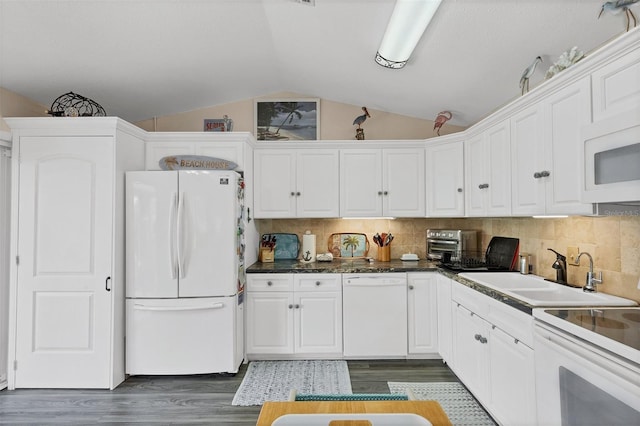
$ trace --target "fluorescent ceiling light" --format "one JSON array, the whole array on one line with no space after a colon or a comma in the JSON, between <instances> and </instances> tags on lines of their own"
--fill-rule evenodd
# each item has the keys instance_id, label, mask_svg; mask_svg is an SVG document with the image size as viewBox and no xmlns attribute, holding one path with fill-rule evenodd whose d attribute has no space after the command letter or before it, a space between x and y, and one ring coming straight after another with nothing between
<instances>
[{"instance_id":1,"label":"fluorescent ceiling light","mask_svg":"<svg viewBox=\"0 0 640 426\"><path fill-rule=\"evenodd\" d=\"M376 62L380 65L389 68L398 69L403 68L413 51L425 30L438 8L442 0L397 0L395 7L386 29L383 39L376 55Z\"/></svg>"}]
</instances>

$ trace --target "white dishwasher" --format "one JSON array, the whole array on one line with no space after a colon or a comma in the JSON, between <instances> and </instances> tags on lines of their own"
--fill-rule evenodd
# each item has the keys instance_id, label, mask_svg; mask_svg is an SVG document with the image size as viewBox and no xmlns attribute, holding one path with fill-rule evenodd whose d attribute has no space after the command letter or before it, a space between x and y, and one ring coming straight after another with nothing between
<instances>
[{"instance_id":1,"label":"white dishwasher","mask_svg":"<svg viewBox=\"0 0 640 426\"><path fill-rule=\"evenodd\" d=\"M344 356L354 358L407 357L407 279L405 273L379 273L377 274L343 274L343 324Z\"/></svg>"}]
</instances>

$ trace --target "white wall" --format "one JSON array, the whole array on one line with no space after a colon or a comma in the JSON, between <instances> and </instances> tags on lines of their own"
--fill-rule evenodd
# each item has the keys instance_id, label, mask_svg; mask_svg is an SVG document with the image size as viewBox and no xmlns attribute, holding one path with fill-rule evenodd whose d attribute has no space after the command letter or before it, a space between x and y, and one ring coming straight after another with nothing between
<instances>
[{"instance_id":1,"label":"white wall","mask_svg":"<svg viewBox=\"0 0 640 426\"><path fill-rule=\"evenodd\" d=\"M7 384L8 342L8 320L9 302L8 298L9 288L9 254L10 232L10 194L11 184L10 161L10 135L6 132L0 132L0 389L5 388Z\"/></svg>"}]
</instances>

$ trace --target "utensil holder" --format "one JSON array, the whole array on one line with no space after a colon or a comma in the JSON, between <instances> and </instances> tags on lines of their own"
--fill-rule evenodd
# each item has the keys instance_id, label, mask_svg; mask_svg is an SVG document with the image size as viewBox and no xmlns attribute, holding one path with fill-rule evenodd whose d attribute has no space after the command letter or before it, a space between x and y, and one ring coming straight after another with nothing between
<instances>
[{"instance_id":1,"label":"utensil holder","mask_svg":"<svg viewBox=\"0 0 640 426\"><path fill-rule=\"evenodd\" d=\"M390 261L390 247L388 244L387 246L383 246L378 248L378 252L377 257L378 255L378 261L381 261L386 262Z\"/></svg>"},{"instance_id":2,"label":"utensil holder","mask_svg":"<svg viewBox=\"0 0 640 426\"><path fill-rule=\"evenodd\" d=\"M260 248L259 254L259 258L260 262L267 263L269 263L274 262L274 258L275 250L268 248Z\"/></svg>"}]
</instances>

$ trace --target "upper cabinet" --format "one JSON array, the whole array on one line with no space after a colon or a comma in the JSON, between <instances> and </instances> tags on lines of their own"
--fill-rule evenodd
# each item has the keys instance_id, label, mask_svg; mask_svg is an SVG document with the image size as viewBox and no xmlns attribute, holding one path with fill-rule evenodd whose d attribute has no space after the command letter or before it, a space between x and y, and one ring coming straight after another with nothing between
<instances>
[{"instance_id":1,"label":"upper cabinet","mask_svg":"<svg viewBox=\"0 0 640 426\"><path fill-rule=\"evenodd\" d=\"M434 217L459 217L464 216L464 175L463 140L458 140L445 143L431 145L426 147L427 193L427 216Z\"/></svg>"},{"instance_id":2,"label":"upper cabinet","mask_svg":"<svg viewBox=\"0 0 640 426\"><path fill-rule=\"evenodd\" d=\"M495 125L482 133L472 136L464 142L465 170L465 206L467 216L508 216L511 212L511 186L510 133L509 120Z\"/></svg>"},{"instance_id":3,"label":"upper cabinet","mask_svg":"<svg viewBox=\"0 0 640 426\"><path fill-rule=\"evenodd\" d=\"M255 151L254 180L255 189L254 210L254 217L259 218L285 218L306 217L329 218L339 216L339 184L338 151L329 149L301 149L297 150L271 149L264 149Z\"/></svg>"},{"instance_id":4,"label":"upper cabinet","mask_svg":"<svg viewBox=\"0 0 640 426\"><path fill-rule=\"evenodd\" d=\"M378 217L382 216L405 217L425 217L425 201L424 150L420 148L398 148L396 149L344 149L340 151L340 217Z\"/></svg>"},{"instance_id":5,"label":"upper cabinet","mask_svg":"<svg viewBox=\"0 0 640 426\"><path fill-rule=\"evenodd\" d=\"M581 186L583 181L581 159L579 155L582 142L581 130L583 126L590 123L591 118L589 80L585 77L551 94L515 115L511 119L512 196L512 213L516 215L559 214L588 214L592 212L592 206L581 202Z\"/></svg>"},{"instance_id":6,"label":"upper cabinet","mask_svg":"<svg viewBox=\"0 0 640 426\"><path fill-rule=\"evenodd\" d=\"M615 117L620 114L630 111L636 111L639 122L640 120L640 48L637 48L594 71L591 75L593 111L593 121L596 122Z\"/></svg>"}]
</instances>

